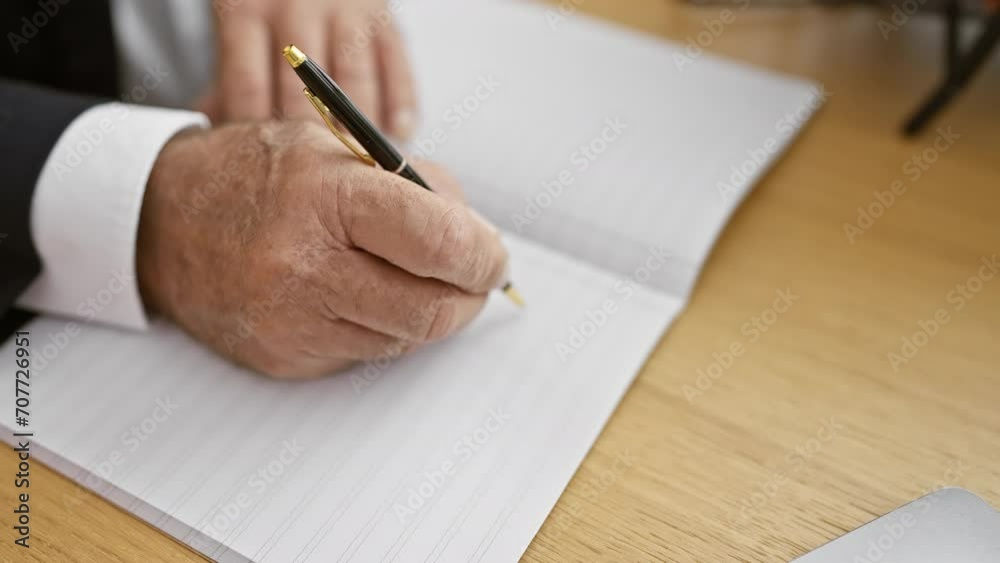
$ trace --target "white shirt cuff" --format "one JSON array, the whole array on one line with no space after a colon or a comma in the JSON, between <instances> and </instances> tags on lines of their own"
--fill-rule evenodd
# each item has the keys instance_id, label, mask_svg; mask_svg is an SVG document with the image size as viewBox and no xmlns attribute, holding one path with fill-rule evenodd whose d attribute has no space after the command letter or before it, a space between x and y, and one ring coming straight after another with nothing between
<instances>
[{"instance_id":1,"label":"white shirt cuff","mask_svg":"<svg viewBox=\"0 0 1000 563\"><path fill-rule=\"evenodd\" d=\"M162 147L178 132L189 127L208 127L208 119L201 113L110 103L93 107L78 116L65 130L49 155L37 182L31 209L31 228L33 241L42 264L42 272L18 299L18 306L35 311L139 329L145 328L148 322L139 291L135 265L137 232L146 183Z\"/></svg>"}]
</instances>

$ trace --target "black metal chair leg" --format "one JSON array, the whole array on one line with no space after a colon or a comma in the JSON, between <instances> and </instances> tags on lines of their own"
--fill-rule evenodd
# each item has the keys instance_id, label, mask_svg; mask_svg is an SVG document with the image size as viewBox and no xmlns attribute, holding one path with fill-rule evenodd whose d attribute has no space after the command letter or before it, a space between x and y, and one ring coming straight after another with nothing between
<instances>
[{"instance_id":1,"label":"black metal chair leg","mask_svg":"<svg viewBox=\"0 0 1000 563\"><path fill-rule=\"evenodd\" d=\"M946 29L945 58L944 62L947 70L946 71L949 76L959 61L960 27L960 23L961 13L959 0L948 0L945 7Z\"/></svg>"},{"instance_id":2,"label":"black metal chair leg","mask_svg":"<svg viewBox=\"0 0 1000 563\"><path fill-rule=\"evenodd\" d=\"M997 10L985 20L981 33L965 53L957 53L957 27L953 36L949 27L949 42L955 39L955 52L949 52L949 58L954 57L941 84L906 122L903 129L904 135L913 136L920 132L932 118L938 114L966 85L976 72L981 68L1000 41L1000 10Z\"/></svg>"}]
</instances>

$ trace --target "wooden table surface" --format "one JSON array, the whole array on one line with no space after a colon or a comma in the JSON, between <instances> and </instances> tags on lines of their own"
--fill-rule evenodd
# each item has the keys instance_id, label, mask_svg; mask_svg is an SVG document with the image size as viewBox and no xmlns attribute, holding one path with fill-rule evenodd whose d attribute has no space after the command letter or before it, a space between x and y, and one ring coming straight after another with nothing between
<instances>
[{"instance_id":1,"label":"wooden table surface","mask_svg":"<svg viewBox=\"0 0 1000 563\"><path fill-rule=\"evenodd\" d=\"M1000 252L1000 57L994 57L966 93L917 140L902 140L897 134L899 123L930 88L940 69L940 22L915 18L883 38L876 21L887 14L860 8L828 10L809 7L739 9L739 3L694 9L660 0L574 0L585 11L679 41L696 34L728 7L735 14L709 46L710 52L821 81L833 96L780 164L760 183L730 224L708 262L688 308L667 333L525 555L525 561L783 561L802 554L944 483L965 487L1000 508L1000 282L979 278L981 261ZM192 561L201 556L36 463L32 483L32 550L15 550L6 525L0 559L27 561ZM843 228L898 180L906 190L851 243ZM958 137L946 151L934 154L935 127L949 128ZM798 296L784 313L769 312L779 289ZM0 507L13 506L13 486L0 487ZM746 351L730 363L722 356L737 341ZM936 161L921 171L911 159L925 152ZM12 469L16 457L3 447L0 466ZM948 319L936 330L927 321L944 312ZM743 330L756 316L767 331ZM905 336L921 346L903 351ZM719 356L729 367L711 366Z\"/></svg>"}]
</instances>

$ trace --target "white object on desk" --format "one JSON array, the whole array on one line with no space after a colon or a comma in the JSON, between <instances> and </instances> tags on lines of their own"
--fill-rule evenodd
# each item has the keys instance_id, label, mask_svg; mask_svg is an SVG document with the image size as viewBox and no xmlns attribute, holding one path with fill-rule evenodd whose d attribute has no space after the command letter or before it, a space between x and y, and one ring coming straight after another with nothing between
<instances>
[{"instance_id":1,"label":"white object on desk","mask_svg":"<svg viewBox=\"0 0 1000 563\"><path fill-rule=\"evenodd\" d=\"M987 503L972 493L960 488L949 487L932 492L889 513L795 560L796 563L994 563L1000 560L1000 514Z\"/></svg>"}]
</instances>

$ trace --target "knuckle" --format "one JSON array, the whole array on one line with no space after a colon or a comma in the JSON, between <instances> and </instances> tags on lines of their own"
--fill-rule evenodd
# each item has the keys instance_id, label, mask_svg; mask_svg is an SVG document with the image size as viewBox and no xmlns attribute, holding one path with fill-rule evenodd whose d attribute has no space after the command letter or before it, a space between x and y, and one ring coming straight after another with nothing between
<instances>
[{"instance_id":1,"label":"knuckle","mask_svg":"<svg viewBox=\"0 0 1000 563\"><path fill-rule=\"evenodd\" d=\"M434 246L432 250L434 265L441 270L455 274L462 274L467 272L475 258L475 254L472 250L472 230L467 213L460 206L452 206L439 218L440 228L440 236L432 238Z\"/></svg>"},{"instance_id":2,"label":"knuckle","mask_svg":"<svg viewBox=\"0 0 1000 563\"><path fill-rule=\"evenodd\" d=\"M465 267L464 275L468 282L469 287L478 290L487 286L494 276L495 269L492 265L486 253L480 248L475 248L470 252L470 256Z\"/></svg>"},{"instance_id":3,"label":"knuckle","mask_svg":"<svg viewBox=\"0 0 1000 563\"><path fill-rule=\"evenodd\" d=\"M454 301L445 295L432 302L432 308L428 317L429 321L426 326L422 338L422 342L430 342L442 339L450 334L456 321L457 313L457 306Z\"/></svg>"},{"instance_id":4,"label":"knuckle","mask_svg":"<svg viewBox=\"0 0 1000 563\"><path fill-rule=\"evenodd\" d=\"M497 285L503 275L506 265L506 259L497 259L490 253L481 249L477 249L476 254L475 265L469 276L470 282L470 288L476 292L487 291Z\"/></svg>"},{"instance_id":5,"label":"knuckle","mask_svg":"<svg viewBox=\"0 0 1000 563\"><path fill-rule=\"evenodd\" d=\"M238 143L239 157L245 157L248 162L262 163L268 163L275 158L279 148L284 144L281 135L284 125L278 122L268 121L258 123L248 124L239 129L241 139Z\"/></svg>"},{"instance_id":6,"label":"knuckle","mask_svg":"<svg viewBox=\"0 0 1000 563\"><path fill-rule=\"evenodd\" d=\"M304 175L310 171L316 169L316 162L318 155L315 149L318 125L303 121L275 121L260 125L261 130L259 136L265 146L269 149L267 153L273 161L274 173L271 178L278 182L286 182Z\"/></svg>"},{"instance_id":7,"label":"knuckle","mask_svg":"<svg viewBox=\"0 0 1000 563\"><path fill-rule=\"evenodd\" d=\"M336 196L337 203L342 211L351 211L357 206L363 203L358 196L357 187L366 181L362 176L360 172L353 168L349 169L339 170L337 174L333 175L329 178L328 185L324 185L324 189L328 190Z\"/></svg>"},{"instance_id":8,"label":"knuckle","mask_svg":"<svg viewBox=\"0 0 1000 563\"><path fill-rule=\"evenodd\" d=\"M362 207L357 188L364 181L359 172L352 170L339 170L337 173L323 176L321 194L325 195L319 207L324 210L321 215L326 218L326 230L346 244L349 244L358 210Z\"/></svg>"}]
</instances>

